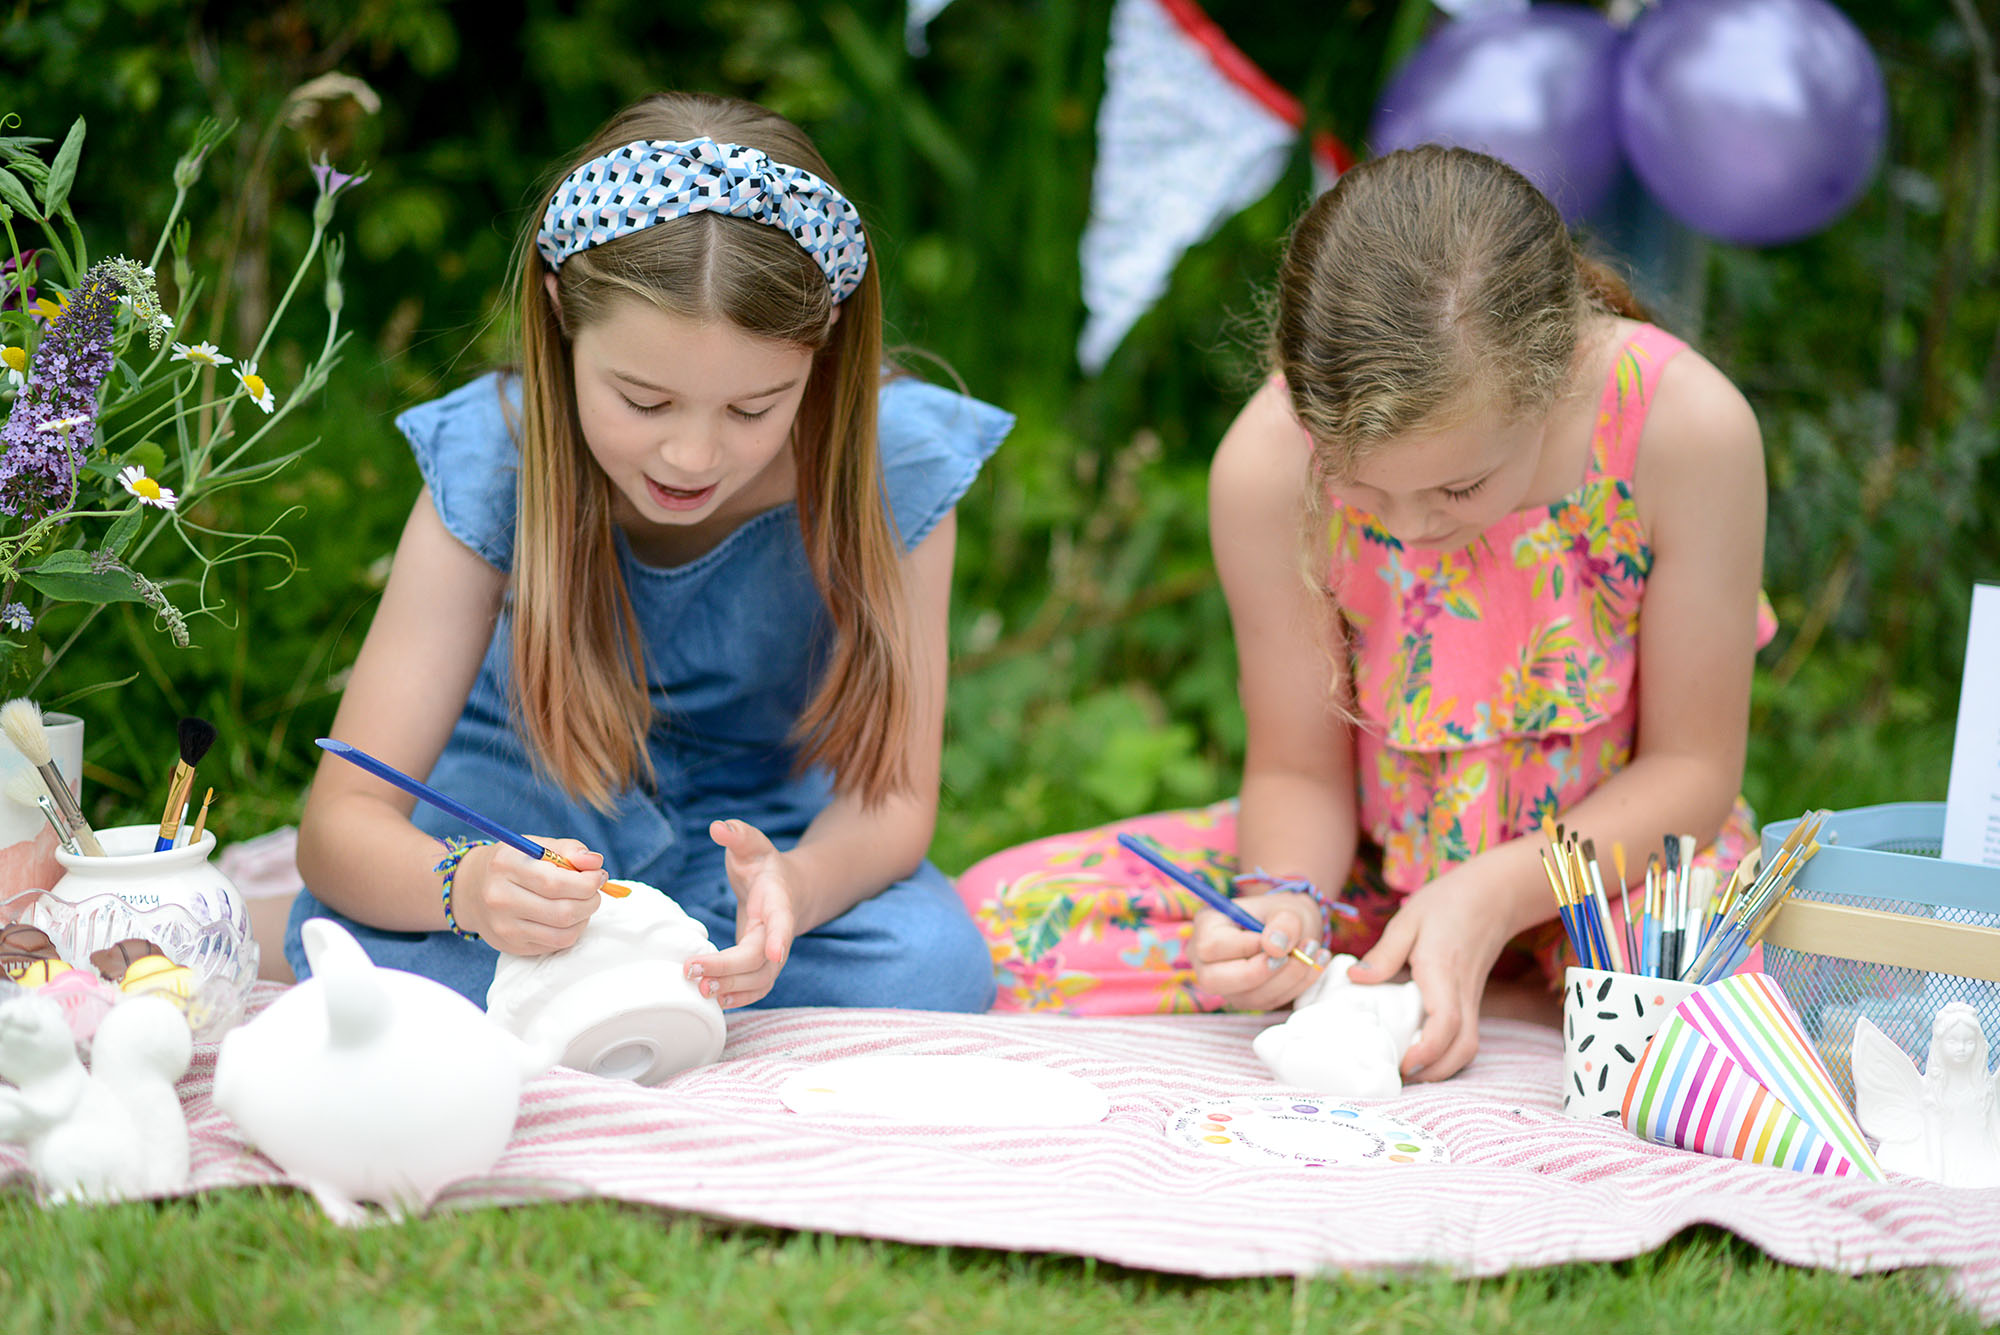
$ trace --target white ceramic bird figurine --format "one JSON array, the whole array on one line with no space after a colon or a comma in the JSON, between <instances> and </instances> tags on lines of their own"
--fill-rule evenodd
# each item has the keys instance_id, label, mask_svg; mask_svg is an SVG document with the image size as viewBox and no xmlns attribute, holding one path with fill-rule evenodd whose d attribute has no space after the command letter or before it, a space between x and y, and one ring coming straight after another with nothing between
<instances>
[{"instance_id":1,"label":"white ceramic bird figurine","mask_svg":"<svg viewBox=\"0 0 2000 1335\"><path fill-rule=\"evenodd\" d=\"M1401 1094L1400 1063L1423 1025L1424 1003L1416 983L1361 985L1350 981L1346 970L1357 962L1354 955L1336 955L1328 962L1319 978L1295 1001L1293 1014L1283 1023L1261 1031L1253 1041L1253 1049L1282 1083L1319 1094L1353 1098L1389 1098Z\"/></svg>"}]
</instances>

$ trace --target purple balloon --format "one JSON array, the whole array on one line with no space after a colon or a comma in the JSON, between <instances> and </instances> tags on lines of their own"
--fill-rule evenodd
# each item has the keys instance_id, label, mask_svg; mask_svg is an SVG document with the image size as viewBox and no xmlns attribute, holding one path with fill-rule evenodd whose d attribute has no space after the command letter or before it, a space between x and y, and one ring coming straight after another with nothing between
<instances>
[{"instance_id":1,"label":"purple balloon","mask_svg":"<svg viewBox=\"0 0 2000 1335\"><path fill-rule=\"evenodd\" d=\"M1745 245L1770 245L1797 239L1820 229L1848 208L1873 177L1886 139L1886 95L1881 68L1863 36L1842 13L1824 0L1666 0L1634 23L1618 75L1618 131L1634 171L1667 211L1700 232Z\"/></svg>"},{"instance_id":2,"label":"purple balloon","mask_svg":"<svg viewBox=\"0 0 2000 1335\"><path fill-rule=\"evenodd\" d=\"M1522 172L1573 221L1595 210L1606 198L1617 174L1618 150L1614 126L1618 33L1599 12L1576 5L1548 4L1517 11L1488 12L1451 23L1429 38L1392 79L1379 102L1369 138L1377 154L1431 142L1489 152Z\"/></svg>"}]
</instances>

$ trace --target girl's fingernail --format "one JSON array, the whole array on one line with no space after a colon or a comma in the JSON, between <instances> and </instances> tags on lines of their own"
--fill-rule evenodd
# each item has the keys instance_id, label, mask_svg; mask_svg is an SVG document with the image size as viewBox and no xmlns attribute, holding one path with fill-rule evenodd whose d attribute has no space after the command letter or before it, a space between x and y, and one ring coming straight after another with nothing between
<instances>
[{"instance_id":1,"label":"girl's fingernail","mask_svg":"<svg viewBox=\"0 0 2000 1335\"><path fill-rule=\"evenodd\" d=\"M1288 934L1282 930L1275 930L1269 934L1268 938L1280 954L1288 953L1291 945Z\"/></svg>"},{"instance_id":2,"label":"girl's fingernail","mask_svg":"<svg viewBox=\"0 0 2000 1335\"><path fill-rule=\"evenodd\" d=\"M718 997L718 1005L722 1008L726 1009L731 1007L736 1004L737 998L733 995Z\"/></svg>"},{"instance_id":3,"label":"girl's fingernail","mask_svg":"<svg viewBox=\"0 0 2000 1335\"><path fill-rule=\"evenodd\" d=\"M697 962L688 965L685 976L691 981L699 981L704 975L703 965Z\"/></svg>"},{"instance_id":4,"label":"girl's fingernail","mask_svg":"<svg viewBox=\"0 0 2000 1335\"><path fill-rule=\"evenodd\" d=\"M1288 958L1284 956L1266 956L1267 971L1274 972L1282 968Z\"/></svg>"}]
</instances>

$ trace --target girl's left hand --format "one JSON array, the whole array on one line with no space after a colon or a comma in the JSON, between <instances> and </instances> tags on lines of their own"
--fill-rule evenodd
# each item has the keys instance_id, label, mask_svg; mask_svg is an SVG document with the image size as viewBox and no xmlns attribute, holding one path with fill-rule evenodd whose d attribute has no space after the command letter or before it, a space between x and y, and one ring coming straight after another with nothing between
<instances>
[{"instance_id":1,"label":"girl's left hand","mask_svg":"<svg viewBox=\"0 0 2000 1335\"><path fill-rule=\"evenodd\" d=\"M1403 1058L1405 1080L1442 1081L1469 1063L1478 1047L1480 1005L1489 974L1512 933L1490 886L1481 886L1475 862L1467 862L1442 875L1411 896L1390 921L1381 938L1350 971L1350 980L1363 985L1388 982L1407 964L1425 1002L1426 1015L1421 1032Z\"/></svg>"},{"instance_id":2,"label":"girl's left hand","mask_svg":"<svg viewBox=\"0 0 2000 1335\"><path fill-rule=\"evenodd\" d=\"M767 995L788 957L795 930L797 891L787 859L758 828L737 820L720 820L711 823L710 837L726 850L725 870L738 902L736 942L730 948L689 961L686 974L705 995L714 997L724 1009L745 1006Z\"/></svg>"}]
</instances>

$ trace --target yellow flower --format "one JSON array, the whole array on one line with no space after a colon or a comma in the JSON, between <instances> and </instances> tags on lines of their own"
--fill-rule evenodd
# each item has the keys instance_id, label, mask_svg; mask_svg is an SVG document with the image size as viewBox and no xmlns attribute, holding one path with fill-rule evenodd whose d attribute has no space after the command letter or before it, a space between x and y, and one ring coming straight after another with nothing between
<instances>
[{"instance_id":1,"label":"yellow flower","mask_svg":"<svg viewBox=\"0 0 2000 1335\"><path fill-rule=\"evenodd\" d=\"M68 296L64 294L55 299L43 297L37 298L33 303L36 310L46 322L53 323L67 308Z\"/></svg>"},{"instance_id":2,"label":"yellow flower","mask_svg":"<svg viewBox=\"0 0 2000 1335\"><path fill-rule=\"evenodd\" d=\"M18 388L24 383L28 362L28 355L25 348L12 346L0 346L0 368L4 368L5 377L11 386Z\"/></svg>"},{"instance_id":3,"label":"yellow flower","mask_svg":"<svg viewBox=\"0 0 2000 1335\"><path fill-rule=\"evenodd\" d=\"M252 361L233 371L252 402L266 414L274 412L274 396L263 378L258 374L256 362Z\"/></svg>"},{"instance_id":4,"label":"yellow flower","mask_svg":"<svg viewBox=\"0 0 2000 1335\"><path fill-rule=\"evenodd\" d=\"M122 469L117 478L127 492L135 497L143 504L174 511L178 503L175 492L161 486L158 481L148 476L142 466L132 465Z\"/></svg>"},{"instance_id":5,"label":"yellow flower","mask_svg":"<svg viewBox=\"0 0 2000 1335\"><path fill-rule=\"evenodd\" d=\"M222 354L215 344L203 342L192 346L179 343L173 343L172 360L210 366L225 366L230 364L232 359Z\"/></svg>"}]
</instances>

